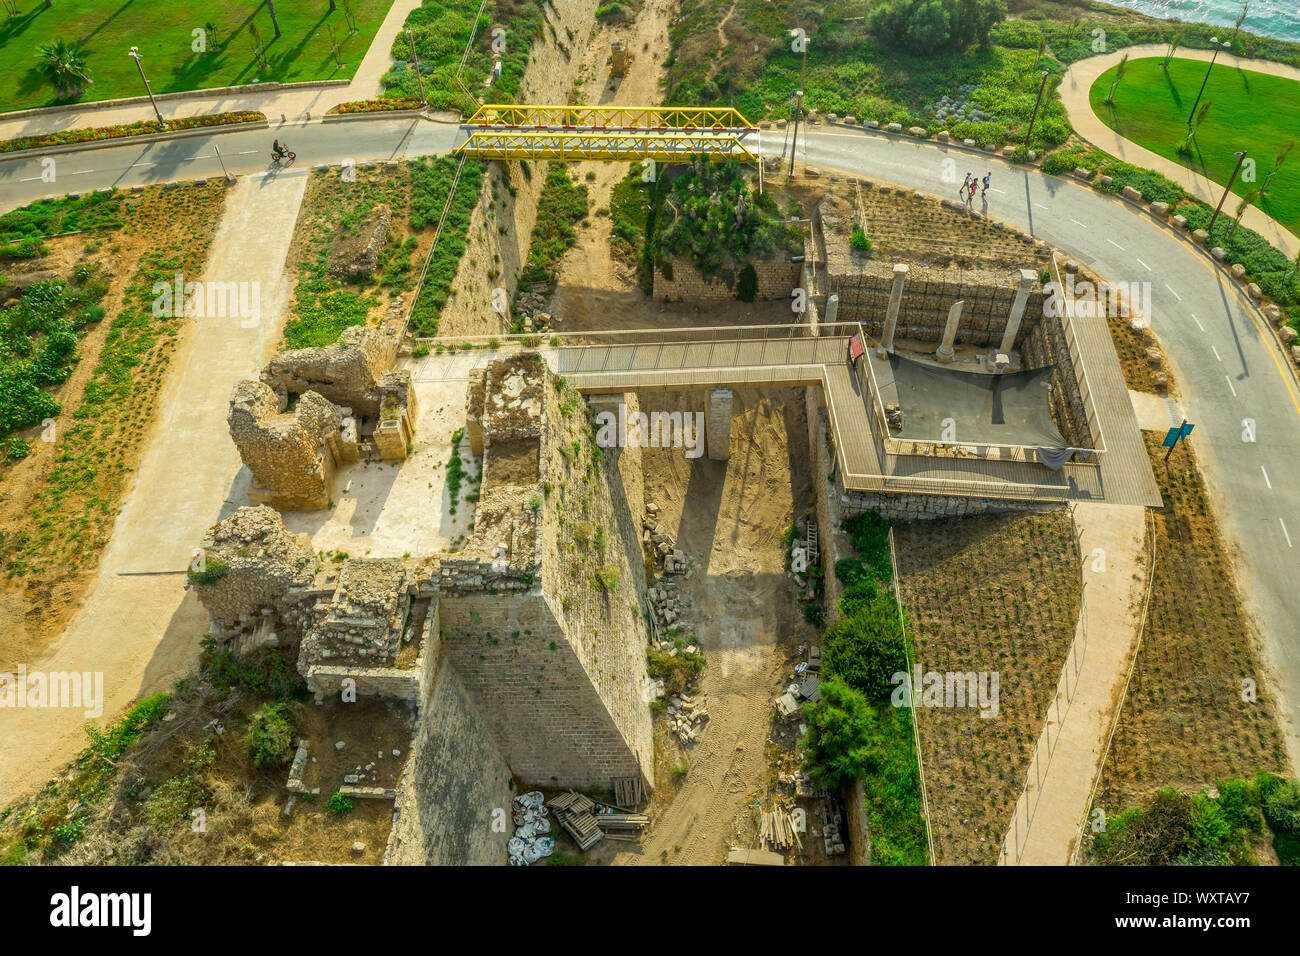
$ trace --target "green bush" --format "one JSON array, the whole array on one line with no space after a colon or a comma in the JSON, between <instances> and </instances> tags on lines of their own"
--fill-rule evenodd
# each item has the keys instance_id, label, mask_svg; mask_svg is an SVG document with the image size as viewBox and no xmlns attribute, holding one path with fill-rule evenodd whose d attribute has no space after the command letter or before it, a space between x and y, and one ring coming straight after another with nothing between
<instances>
[{"instance_id":1,"label":"green bush","mask_svg":"<svg viewBox=\"0 0 1300 956\"><path fill-rule=\"evenodd\" d=\"M837 677L861 692L871 701L888 701L894 686L892 675L907 671L906 652L896 604L891 595L880 593L870 581L863 586L846 589L841 609L850 608L852 612L826 631L822 640L823 669L826 674ZM851 601L851 596L861 600Z\"/></svg>"},{"instance_id":2,"label":"green bush","mask_svg":"<svg viewBox=\"0 0 1300 956\"><path fill-rule=\"evenodd\" d=\"M328 810L332 813L342 816L350 812L354 809L354 804L351 798L345 795L340 791L336 790L329 798L326 805Z\"/></svg>"},{"instance_id":3,"label":"green bush","mask_svg":"<svg viewBox=\"0 0 1300 956\"><path fill-rule=\"evenodd\" d=\"M260 769L279 767L288 762L291 753L295 722L289 704L268 702L262 705L254 714L250 720L247 742L252 763Z\"/></svg>"},{"instance_id":4,"label":"green bush","mask_svg":"<svg viewBox=\"0 0 1300 956\"><path fill-rule=\"evenodd\" d=\"M570 178L566 163L551 163L538 203L538 211L531 237L528 255L519 279L521 289L532 283L544 283L553 290L560 261L569 248L576 242L575 225L588 217L589 207L588 191L585 184L579 183Z\"/></svg>"},{"instance_id":5,"label":"green bush","mask_svg":"<svg viewBox=\"0 0 1300 956\"><path fill-rule=\"evenodd\" d=\"M228 575L231 569L227 563L214 556L206 556L203 569L198 571L191 569L188 573L189 579L194 583L201 586L214 584Z\"/></svg>"},{"instance_id":6,"label":"green bush","mask_svg":"<svg viewBox=\"0 0 1300 956\"><path fill-rule=\"evenodd\" d=\"M869 23L873 34L917 56L929 56L943 49L962 50L976 46L987 51L991 45L991 31L1007 14L1002 0L883 0L871 8Z\"/></svg>"},{"instance_id":7,"label":"green bush","mask_svg":"<svg viewBox=\"0 0 1300 956\"><path fill-rule=\"evenodd\" d=\"M856 690L835 677L829 677L820 684L821 701L803 705L808 721L808 729L803 739L803 768L817 789L835 789L849 785L873 768L873 755L870 745L876 715L863 696Z\"/></svg>"},{"instance_id":8,"label":"green bush","mask_svg":"<svg viewBox=\"0 0 1300 956\"><path fill-rule=\"evenodd\" d=\"M872 242L867 236L861 226L855 225L852 234L850 242L851 247L855 250L868 253L872 250Z\"/></svg>"},{"instance_id":9,"label":"green bush","mask_svg":"<svg viewBox=\"0 0 1300 956\"><path fill-rule=\"evenodd\" d=\"M1300 837L1300 781L1293 779L1280 782L1265 799L1263 812L1270 829L1276 832Z\"/></svg>"}]
</instances>

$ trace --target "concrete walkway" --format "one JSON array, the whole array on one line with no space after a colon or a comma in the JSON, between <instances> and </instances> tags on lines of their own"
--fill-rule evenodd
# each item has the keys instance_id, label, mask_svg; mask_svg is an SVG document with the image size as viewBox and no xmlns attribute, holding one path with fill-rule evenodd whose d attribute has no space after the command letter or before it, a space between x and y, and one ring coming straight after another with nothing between
<instances>
[{"instance_id":1,"label":"concrete walkway","mask_svg":"<svg viewBox=\"0 0 1300 956\"><path fill-rule=\"evenodd\" d=\"M1115 708L1121 704L1121 692L1134 650L1143 608L1148 563L1145 551L1145 510L1139 507L1080 503L1071 508L1082 560L1084 604L1071 652L1063 668L1055 701L1049 705L1046 722L1028 770L1028 785L1016 805L1016 813L1004 842L1003 863L1026 865L1067 865L1071 859L1102 763ZM1099 548L1104 558L1104 570L1095 570Z\"/></svg>"},{"instance_id":2,"label":"concrete walkway","mask_svg":"<svg viewBox=\"0 0 1300 956\"><path fill-rule=\"evenodd\" d=\"M1078 134L1103 150L1126 162L1157 171L1177 183L1197 198L1214 206L1222 197L1225 186L1125 139L1104 123L1092 110L1089 93L1096 80L1127 54L1130 60L1165 56L1167 45L1150 44L1131 47L1076 62L1067 71L1060 86L1060 94L1072 125ZM1300 251L1300 239L1257 207L1250 206L1242 219L1243 224L1259 233L1291 259ZM1243 58L1222 52L1217 59L1215 69L1246 70L1300 81L1300 69L1275 62ZM1209 61L1213 55L1212 51L1178 48L1175 58ZM1272 156L1256 157L1261 166L1271 169ZM1235 213L1235 206L1230 199L1224 212Z\"/></svg>"},{"instance_id":3,"label":"concrete walkway","mask_svg":"<svg viewBox=\"0 0 1300 956\"><path fill-rule=\"evenodd\" d=\"M421 5L421 0L395 0L352 79L348 85L302 90L271 90L264 93L212 94L199 90L184 99L159 101L159 108L165 118L173 119L241 110L263 111L271 122L302 120L307 114L316 119L338 103L377 98L383 93L381 78L391 66L390 50L409 13ZM6 119L0 113L0 141L69 129L91 128L154 120L151 104L118 105L120 101L88 103L80 110Z\"/></svg>"},{"instance_id":4,"label":"concrete walkway","mask_svg":"<svg viewBox=\"0 0 1300 956\"><path fill-rule=\"evenodd\" d=\"M28 663L29 671L102 671L104 698L99 724L121 713L141 696L168 688L174 680L193 670L208 618L195 597L183 588L192 550L211 526L243 499L243 488L234 488L242 465L225 423L231 389L238 380L254 377L275 346L292 284L282 271L308 176L303 170L272 177L244 177L228 192L223 218L211 248L203 279L210 282L255 282L260 293L260 320L246 328L238 317L189 319L170 367L158 405L162 409L116 523L89 595L48 659ZM34 710L0 708L0 807L41 785L84 746L86 715L78 707Z\"/></svg>"}]
</instances>

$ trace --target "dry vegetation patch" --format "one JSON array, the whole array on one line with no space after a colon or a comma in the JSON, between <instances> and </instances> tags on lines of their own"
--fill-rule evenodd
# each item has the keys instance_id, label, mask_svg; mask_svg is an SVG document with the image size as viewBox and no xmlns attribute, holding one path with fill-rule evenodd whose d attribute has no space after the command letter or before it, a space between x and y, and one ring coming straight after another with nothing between
<instances>
[{"instance_id":1,"label":"dry vegetation patch","mask_svg":"<svg viewBox=\"0 0 1300 956\"><path fill-rule=\"evenodd\" d=\"M917 708L937 863L992 864L996 858L1075 629L1081 594L1080 558L1071 520L1065 510L1039 514L980 517L916 523L895 528L902 600L916 646L915 662L925 671L998 672L1000 710L995 718L983 718L977 708Z\"/></svg>"},{"instance_id":2,"label":"dry vegetation patch","mask_svg":"<svg viewBox=\"0 0 1300 956\"><path fill-rule=\"evenodd\" d=\"M1286 775L1286 760L1271 695L1265 681L1261 653L1241 604L1228 554L1190 445L1175 449L1166 468L1160 435L1146 434L1146 441L1165 506L1155 511L1155 568L1145 633L1098 790L1097 804L1110 812L1131 806L1160 788L1171 786L1193 792L1227 777L1252 778L1259 769ZM1253 681L1258 699L1252 702L1243 698L1243 680Z\"/></svg>"}]
</instances>

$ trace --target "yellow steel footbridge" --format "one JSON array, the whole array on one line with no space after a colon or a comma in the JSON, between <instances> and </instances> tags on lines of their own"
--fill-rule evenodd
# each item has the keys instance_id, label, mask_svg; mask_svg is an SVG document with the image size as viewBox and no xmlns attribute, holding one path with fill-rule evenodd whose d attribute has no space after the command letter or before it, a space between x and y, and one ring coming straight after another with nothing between
<instances>
[{"instance_id":1,"label":"yellow steel footbridge","mask_svg":"<svg viewBox=\"0 0 1300 956\"><path fill-rule=\"evenodd\" d=\"M751 151L745 140L759 132L739 111L728 107L545 106L505 104L483 105L461 125L468 138L453 151L469 158L486 159L588 160L624 162L646 159L681 162L697 156L757 164L757 149Z\"/></svg>"}]
</instances>

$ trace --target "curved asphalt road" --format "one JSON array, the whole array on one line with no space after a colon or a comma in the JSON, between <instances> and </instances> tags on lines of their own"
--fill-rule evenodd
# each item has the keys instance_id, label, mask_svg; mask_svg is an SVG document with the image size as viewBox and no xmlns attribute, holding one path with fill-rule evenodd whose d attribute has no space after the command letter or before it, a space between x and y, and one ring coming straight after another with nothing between
<instances>
[{"instance_id":1,"label":"curved asphalt road","mask_svg":"<svg viewBox=\"0 0 1300 956\"><path fill-rule=\"evenodd\" d=\"M1300 703L1300 603L1291 599L1300 565L1300 487L1290 472L1300 461L1300 389L1265 322L1206 257L1148 217L1085 186L954 147L845 129L814 129L801 138L800 157L813 165L954 198L965 172L994 172L988 213L1086 263L1112 281L1151 282L1151 325L1164 345L1180 387L1183 409L1197 428L1192 438L1241 571L1245 601L1260 625L1279 687L1286 739L1293 766L1300 766L1300 735L1291 714ZM234 131L161 142L83 150L56 155L56 183L43 182L40 158L0 157L0 212L49 194L221 175L214 148L218 143L228 171L241 175L266 169L271 138L278 137L298 153L298 165L376 160L447 152L460 137L459 127L422 121L366 119L326 123L318 122L252 131ZM1240 701L1239 688L1224 687L1224 705ZM779 152L780 144L770 136L765 153Z\"/></svg>"}]
</instances>

